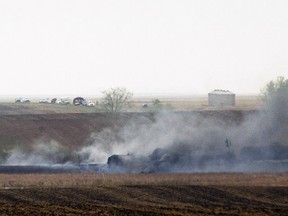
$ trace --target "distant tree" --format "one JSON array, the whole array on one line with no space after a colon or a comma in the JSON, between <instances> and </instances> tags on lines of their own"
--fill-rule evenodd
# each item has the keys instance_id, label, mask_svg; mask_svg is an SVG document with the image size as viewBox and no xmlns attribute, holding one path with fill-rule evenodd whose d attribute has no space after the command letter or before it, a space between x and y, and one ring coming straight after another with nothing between
<instances>
[{"instance_id":1,"label":"distant tree","mask_svg":"<svg viewBox=\"0 0 288 216\"><path fill-rule=\"evenodd\" d=\"M163 103L158 99L157 98L152 100L152 105L149 110L149 111L153 112L164 111L172 110L173 109L171 105L167 103Z\"/></svg>"},{"instance_id":2,"label":"distant tree","mask_svg":"<svg viewBox=\"0 0 288 216\"><path fill-rule=\"evenodd\" d=\"M153 99L152 102L154 106L157 106L161 104L161 101L158 99Z\"/></svg>"},{"instance_id":3,"label":"distant tree","mask_svg":"<svg viewBox=\"0 0 288 216\"><path fill-rule=\"evenodd\" d=\"M159 99L153 99L152 102L153 106L151 107L153 111L159 111L163 109L164 108L163 105Z\"/></svg>"},{"instance_id":4,"label":"distant tree","mask_svg":"<svg viewBox=\"0 0 288 216\"><path fill-rule=\"evenodd\" d=\"M273 80L266 84L266 85L261 91L260 96L263 101L266 102L272 99L273 97L281 95L287 98L288 98L288 79L283 78L285 77L280 76L275 80Z\"/></svg>"},{"instance_id":5,"label":"distant tree","mask_svg":"<svg viewBox=\"0 0 288 216\"><path fill-rule=\"evenodd\" d=\"M102 92L104 95L102 99L102 104L105 110L109 112L119 112L123 110L126 105L127 107L128 102L132 97L134 95L125 88L121 88L117 87L118 88L112 88L108 90L106 90Z\"/></svg>"}]
</instances>

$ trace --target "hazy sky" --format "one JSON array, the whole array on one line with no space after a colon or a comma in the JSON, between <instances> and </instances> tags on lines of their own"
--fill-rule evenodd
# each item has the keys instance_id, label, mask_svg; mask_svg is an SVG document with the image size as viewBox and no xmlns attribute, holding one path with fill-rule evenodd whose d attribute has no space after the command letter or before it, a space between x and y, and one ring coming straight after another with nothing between
<instances>
[{"instance_id":1,"label":"hazy sky","mask_svg":"<svg viewBox=\"0 0 288 216\"><path fill-rule=\"evenodd\" d=\"M227 89L239 94L257 93L268 81L282 75L288 77L288 0L236 0L201 0L197 1L189 0L114 0L48 0L0 0L0 68L1 76L0 95L46 95L57 94L96 95L111 87L124 87L135 93L152 93L205 94L214 89Z\"/></svg>"}]
</instances>

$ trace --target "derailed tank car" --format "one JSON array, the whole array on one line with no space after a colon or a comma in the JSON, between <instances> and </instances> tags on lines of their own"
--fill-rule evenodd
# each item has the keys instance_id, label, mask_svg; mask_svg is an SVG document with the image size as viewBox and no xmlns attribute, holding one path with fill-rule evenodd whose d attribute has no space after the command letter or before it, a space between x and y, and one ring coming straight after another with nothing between
<instances>
[{"instance_id":1,"label":"derailed tank car","mask_svg":"<svg viewBox=\"0 0 288 216\"><path fill-rule=\"evenodd\" d=\"M113 155L109 157L107 163L109 172L120 173L139 173L143 171L141 170L144 170L148 162L149 161L145 158L140 156L137 157L133 154L129 154L125 155Z\"/></svg>"}]
</instances>

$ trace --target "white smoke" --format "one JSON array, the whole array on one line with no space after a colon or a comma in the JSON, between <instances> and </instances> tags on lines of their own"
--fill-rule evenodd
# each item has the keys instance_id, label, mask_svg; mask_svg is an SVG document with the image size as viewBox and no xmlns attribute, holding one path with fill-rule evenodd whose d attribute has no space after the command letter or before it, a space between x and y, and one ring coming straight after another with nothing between
<instances>
[{"instance_id":1,"label":"white smoke","mask_svg":"<svg viewBox=\"0 0 288 216\"><path fill-rule=\"evenodd\" d=\"M140 117L127 122L127 123L121 130L116 132L109 129L105 129L99 133L94 133L90 136L94 141L92 145L83 149L80 153L85 153L89 162L106 163L109 156L114 155L126 155L133 152L133 159L136 163L137 158L149 158L163 152L155 159L170 162L166 165L171 167L170 171L181 170L181 167L185 167L184 171L201 171L205 158L211 162L206 165L205 169L211 171L222 171L227 169L220 166L233 160L240 164L245 159L253 160L253 157L261 159L275 159L279 158L283 159L284 156L277 155L277 148L287 151L288 145L287 140L288 118L288 103L280 97L268 102L262 111L248 112L242 111L227 111L211 112L177 113L169 112L157 113L154 118L148 118ZM235 165L234 170L239 171L250 170L242 164L237 166ZM241 120L237 121L235 115L241 115ZM251 150L246 158L245 154L250 148Z\"/></svg>"},{"instance_id":2,"label":"white smoke","mask_svg":"<svg viewBox=\"0 0 288 216\"><path fill-rule=\"evenodd\" d=\"M61 164L69 162L72 158L71 157L71 153L68 151L62 146L57 142L55 140L45 141L41 140L37 140L31 147L32 148L27 149L15 148L9 151L8 154L5 164L8 165L48 165Z\"/></svg>"},{"instance_id":3,"label":"white smoke","mask_svg":"<svg viewBox=\"0 0 288 216\"><path fill-rule=\"evenodd\" d=\"M128 157L123 157L122 166L126 166L126 169L117 167L117 171L131 172L130 167L133 171L162 172L231 171L251 171L251 161L257 161L258 165L252 169L257 170L261 161L276 160L288 160L288 101L286 95L277 95L263 107L262 111L224 111L190 112L162 112L152 115L136 115L119 128L105 128L101 131L92 133L90 137L92 144L83 148L77 152L66 148L53 140L38 140L28 149L16 148L8 152L5 164L12 165L29 165L79 163L107 163L108 158L113 155L128 155ZM137 170L137 166L142 168ZM118 160L116 156L114 160Z\"/></svg>"}]
</instances>

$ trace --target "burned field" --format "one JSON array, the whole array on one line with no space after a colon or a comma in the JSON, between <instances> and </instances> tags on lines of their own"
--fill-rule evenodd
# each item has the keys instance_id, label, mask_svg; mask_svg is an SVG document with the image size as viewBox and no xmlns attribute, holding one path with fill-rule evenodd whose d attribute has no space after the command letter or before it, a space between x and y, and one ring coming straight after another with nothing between
<instances>
[{"instance_id":1,"label":"burned field","mask_svg":"<svg viewBox=\"0 0 288 216\"><path fill-rule=\"evenodd\" d=\"M229 111L180 112L156 113L124 113L112 115L105 113L66 114L24 115L0 116L1 125L0 138L1 147L0 152L0 172L5 173L10 170L17 173L21 166L30 166L31 173L35 173L39 169L43 168L43 172L63 171L67 170L73 172L129 173L183 173L206 172L283 172L287 171L288 157L287 132L287 117L279 117L277 113L265 111L243 111L237 110ZM23 172L26 173L30 170L23 167Z\"/></svg>"},{"instance_id":2,"label":"burned field","mask_svg":"<svg viewBox=\"0 0 288 216\"><path fill-rule=\"evenodd\" d=\"M288 211L288 175L283 173L273 174L265 173L259 174L229 173L199 174L193 174L48 174L0 175L1 188L0 193L0 215L218 215L286 215Z\"/></svg>"}]
</instances>

